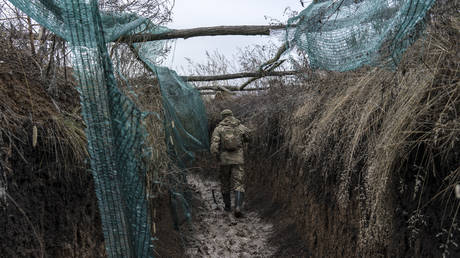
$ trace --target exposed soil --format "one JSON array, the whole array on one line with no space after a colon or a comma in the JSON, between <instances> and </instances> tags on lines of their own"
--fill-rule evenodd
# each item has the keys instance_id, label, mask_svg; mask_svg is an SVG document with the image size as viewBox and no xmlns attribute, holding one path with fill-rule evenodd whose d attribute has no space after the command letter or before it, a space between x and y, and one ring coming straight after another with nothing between
<instances>
[{"instance_id":1,"label":"exposed soil","mask_svg":"<svg viewBox=\"0 0 460 258\"><path fill-rule=\"evenodd\" d=\"M154 242L154 252L155 257L176 258L184 257L184 250L180 231L174 230L174 224L173 219L171 215L170 205L170 201L169 197L167 193L161 195L153 200L154 212L151 213L155 215L153 219L154 220L155 226L154 236L156 240Z\"/></svg>"},{"instance_id":2,"label":"exposed soil","mask_svg":"<svg viewBox=\"0 0 460 258\"><path fill-rule=\"evenodd\" d=\"M276 249L270 242L270 238L274 232L274 228L273 224L263 219L259 213L253 210L246 211L244 218L235 218L233 213L223 211L223 204L219 188L219 183L210 179L206 179L193 174L188 177L190 186L196 197L201 204L199 207L195 207L196 212L187 243L186 255L190 257L270 257L275 254ZM214 189L215 200L212 193Z\"/></svg>"},{"instance_id":3,"label":"exposed soil","mask_svg":"<svg viewBox=\"0 0 460 258\"><path fill-rule=\"evenodd\" d=\"M53 99L44 88L33 67L23 67L13 62L6 62L0 66L0 96L2 100L0 107L0 180L4 188L3 198L0 202L0 257L105 257L104 242L93 182L87 166L78 154L84 152L84 147L78 149L75 143L67 139L60 125L64 123L73 124L76 132L82 127L79 119L66 115L79 104L77 95L71 84L61 86L61 97ZM34 126L36 130L36 146L33 146L33 130Z\"/></svg>"},{"instance_id":4,"label":"exposed soil","mask_svg":"<svg viewBox=\"0 0 460 258\"><path fill-rule=\"evenodd\" d=\"M192 196L193 220L190 225L180 220L181 231L175 231L171 211L171 201L166 191L152 202L156 257L442 257L460 257L460 230L457 215L458 201L451 201L450 197L434 198L458 181L459 133L442 134L450 130L458 132L458 90L458 55L458 51L442 46L442 51L434 48L426 53L449 53L424 57L414 52L418 60L408 60L394 76L386 72L375 75L365 87L355 85L362 74L328 74L328 78L313 74L310 88L306 83L303 96L298 92L288 92L289 87L245 100L230 99L221 106L215 105L211 117L211 131L223 106L231 108L236 115L256 130L247 155L247 203L244 218L236 219L232 213L224 212L218 181L209 176L215 172L213 160L207 156L197 164L204 173L188 175ZM23 66L27 60L16 65L0 65L0 144L0 257L105 257L104 242L93 183L87 164L77 153L82 153L68 136L78 139L82 124L79 116L77 94L69 84L56 95L38 79L40 74L25 74L37 68ZM433 83L413 106L406 106L405 93L412 98L415 91L401 91L406 87L417 89L424 70L433 66L430 59L444 65L432 70L440 71L433 79ZM377 156L396 144L387 144L386 131L394 132L393 128L400 128L400 133L393 134L408 141L389 155ZM411 128L405 122L397 127L391 126L399 114L401 122L412 120L404 115L412 109L425 106L425 101L430 102L415 119ZM394 156L384 181L380 175L376 161ZM451 35L453 49L457 46L458 33L453 27L443 35ZM356 128L370 130L353 138ZM421 57L429 63L419 68ZM417 139L424 139L422 144L412 145ZM453 140L438 144L440 138ZM438 95L439 104L430 103ZM363 120L360 114L373 114ZM450 182L447 174L456 174ZM440 94L449 88L451 94ZM407 135L413 129L421 132ZM400 81L393 81L393 77L401 77ZM331 106L334 112L326 112Z\"/></svg>"},{"instance_id":5,"label":"exposed soil","mask_svg":"<svg viewBox=\"0 0 460 258\"><path fill-rule=\"evenodd\" d=\"M18 57L14 56L9 59L4 55L0 56L0 74L0 149L0 258L27 257L106 257L103 235L93 180L86 157L86 141L83 136L83 125L80 118L78 94L72 84L58 85L59 93L55 96L45 89L47 85L36 72L36 67L24 67L19 64ZM178 234L173 228L167 193L154 198L152 208L157 211L153 219L156 225L155 244L156 257L184 257ZM35 147L33 134L34 126L37 131ZM23 64L34 64L24 57Z\"/></svg>"},{"instance_id":6,"label":"exposed soil","mask_svg":"<svg viewBox=\"0 0 460 258\"><path fill-rule=\"evenodd\" d=\"M40 168L35 165L40 163L29 158L27 163L18 159L11 162L15 169L14 174L7 174L8 195L7 204L0 208L0 257L104 257L105 253L100 219L91 175L85 171L80 171L81 174L70 174L65 177L57 175L53 169L47 168ZM34 157L32 153L27 153L27 157Z\"/></svg>"}]
</instances>

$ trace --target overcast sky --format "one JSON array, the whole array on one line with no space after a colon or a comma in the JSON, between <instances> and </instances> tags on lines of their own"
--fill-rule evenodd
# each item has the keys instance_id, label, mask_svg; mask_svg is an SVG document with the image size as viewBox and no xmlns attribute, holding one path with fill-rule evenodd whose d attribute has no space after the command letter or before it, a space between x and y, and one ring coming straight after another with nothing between
<instances>
[{"instance_id":1,"label":"overcast sky","mask_svg":"<svg viewBox=\"0 0 460 258\"><path fill-rule=\"evenodd\" d=\"M172 29L192 28L196 27L226 25L267 25L270 21L265 18L267 16L285 22L288 17L284 14L287 7L295 11L300 11L305 7L302 7L299 0L177 0L173 12L173 22L167 26ZM238 48L242 48L249 45L266 42L270 40L277 40L273 37L261 36L216 36L212 37L206 37L192 38L185 40L177 40L170 56L165 65L182 72L181 67L186 68L187 64L185 57L191 58L194 62L203 63L205 60L205 51L212 52L217 50L230 58L238 52Z\"/></svg>"}]
</instances>

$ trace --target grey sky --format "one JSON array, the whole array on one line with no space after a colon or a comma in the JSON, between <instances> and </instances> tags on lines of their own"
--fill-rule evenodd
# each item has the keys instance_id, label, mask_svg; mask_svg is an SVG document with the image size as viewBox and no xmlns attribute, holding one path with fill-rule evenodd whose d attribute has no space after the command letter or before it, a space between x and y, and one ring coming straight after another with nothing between
<instances>
[{"instance_id":1,"label":"grey sky","mask_svg":"<svg viewBox=\"0 0 460 258\"><path fill-rule=\"evenodd\" d=\"M174 29L224 25L262 25L270 23L264 17L266 16L285 22L288 17L284 15L286 8L296 11L301 11L304 7L301 6L299 0L176 0L176 4L173 10L173 22L167 26ZM182 66L186 70L187 63L184 57L189 57L195 62L201 63L205 61L205 51L212 52L216 49L230 58L237 53L238 49L249 45L266 42L271 39L276 41L276 38L263 36L217 36L213 37L208 37L192 38L185 40L177 40L173 52L165 64L180 71Z\"/></svg>"}]
</instances>

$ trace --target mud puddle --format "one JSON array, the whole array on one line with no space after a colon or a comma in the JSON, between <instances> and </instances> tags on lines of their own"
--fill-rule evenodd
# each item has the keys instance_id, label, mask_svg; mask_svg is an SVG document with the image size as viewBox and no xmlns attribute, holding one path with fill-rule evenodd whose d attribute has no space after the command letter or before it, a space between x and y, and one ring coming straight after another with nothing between
<instances>
[{"instance_id":1,"label":"mud puddle","mask_svg":"<svg viewBox=\"0 0 460 258\"><path fill-rule=\"evenodd\" d=\"M195 194L196 198L199 198L202 205L195 209L195 213L194 220L189 238L187 241L186 256L192 257L271 257L277 249L269 245L268 241L274 229L273 225L261 219L258 213L253 211L249 211L245 208L245 217L236 219L233 214L223 211L224 206L219 189L219 183L217 182L202 178L196 175L189 175L188 180L192 190ZM214 188L215 197L214 199L212 192ZM232 195L232 205L234 200Z\"/></svg>"}]
</instances>

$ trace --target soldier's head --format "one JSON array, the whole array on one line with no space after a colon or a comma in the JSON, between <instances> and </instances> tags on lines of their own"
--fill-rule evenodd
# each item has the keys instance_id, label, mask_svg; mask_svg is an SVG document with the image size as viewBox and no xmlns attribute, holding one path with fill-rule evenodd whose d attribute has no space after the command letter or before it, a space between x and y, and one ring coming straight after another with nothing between
<instances>
[{"instance_id":1,"label":"soldier's head","mask_svg":"<svg viewBox=\"0 0 460 258\"><path fill-rule=\"evenodd\" d=\"M233 116L233 112L229 109L224 109L221 113L221 119L225 119L226 117Z\"/></svg>"}]
</instances>

